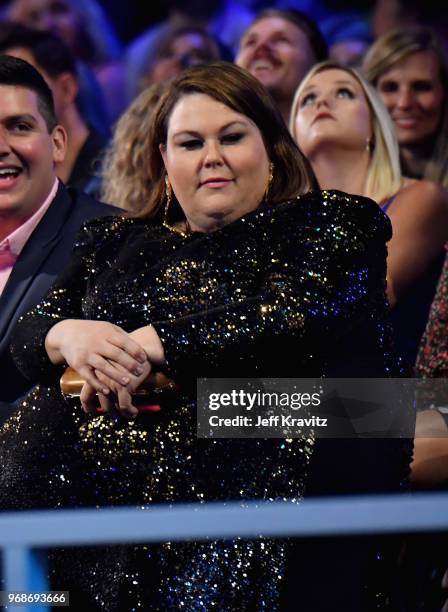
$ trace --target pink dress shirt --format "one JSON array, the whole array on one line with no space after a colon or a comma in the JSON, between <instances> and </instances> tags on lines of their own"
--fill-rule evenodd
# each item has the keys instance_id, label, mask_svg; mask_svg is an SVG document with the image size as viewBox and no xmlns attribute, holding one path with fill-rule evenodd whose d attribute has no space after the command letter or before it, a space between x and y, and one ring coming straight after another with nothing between
<instances>
[{"instance_id":1,"label":"pink dress shirt","mask_svg":"<svg viewBox=\"0 0 448 612\"><path fill-rule=\"evenodd\" d=\"M4 289L11 273L14 265L20 253L33 232L48 209L54 198L57 192L59 180L55 179L52 189L42 205L29 219L10 234L5 239L0 242L0 297Z\"/></svg>"}]
</instances>

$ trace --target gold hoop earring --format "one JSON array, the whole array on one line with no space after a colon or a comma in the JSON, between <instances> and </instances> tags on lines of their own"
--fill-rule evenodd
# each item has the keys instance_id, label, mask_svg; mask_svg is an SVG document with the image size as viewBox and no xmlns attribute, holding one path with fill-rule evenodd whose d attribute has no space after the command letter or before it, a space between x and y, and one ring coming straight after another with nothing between
<instances>
[{"instance_id":1,"label":"gold hoop earring","mask_svg":"<svg viewBox=\"0 0 448 612\"><path fill-rule=\"evenodd\" d=\"M165 192L166 200L164 214L164 219L163 224L164 226L169 228L170 227L168 223L168 214L172 199L172 188L167 175L165 177Z\"/></svg>"},{"instance_id":2,"label":"gold hoop earring","mask_svg":"<svg viewBox=\"0 0 448 612\"><path fill-rule=\"evenodd\" d=\"M169 179L167 175L165 175L165 192L166 200L164 214L164 218L162 224L165 228L178 234L185 237L191 232L188 220L185 221L185 232L169 223L169 211L173 198L173 191Z\"/></svg>"},{"instance_id":3,"label":"gold hoop earring","mask_svg":"<svg viewBox=\"0 0 448 612\"><path fill-rule=\"evenodd\" d=\"M267 203L271 187L274 177L274 171L275 167L272 161L269 164L269 171L268 180L263 199Z\"/></svg>"}]
</instances>

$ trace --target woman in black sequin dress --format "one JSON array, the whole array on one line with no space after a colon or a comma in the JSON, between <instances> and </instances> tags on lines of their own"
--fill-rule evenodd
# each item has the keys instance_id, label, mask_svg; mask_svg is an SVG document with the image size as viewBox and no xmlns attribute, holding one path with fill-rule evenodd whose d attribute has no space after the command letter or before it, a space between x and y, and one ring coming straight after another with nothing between
<instances>
[{"instance_id":1,"label":"woman in black sequin dress","mask_svg":"<svg viewBox=\"0 0 448 612\"><path fill-rule=\"evenodd\" d=\"M153 197L141 218L109 218L90 222L80 231L70 265L44 300L20 321L11 348L24 374L39 384L0 432L1 509L47 508L240 499L301 499L307 483L313 440L305 436L292 440L197 440L195 402L197 377L350 376L389 376L401 373L391 347L385 295L385 243L390 237L390 223L373 201L336 192L309 191L314 178L261 84L234 65L217 64L190 69L175 80L158 108L149 142ZM251 542L238 540L56 552L52 559L52 584L68 589L78 609L119 610L278 610L289 544L283 541L258 540ZM136 416L131 393L153 368L166 371L181 387L177 397L156 414L141 413L132 421L116 414ZM96 392L107 414L86 416L75 401L62 397L57 380L68 362L87 379L81 398L85 412L93 412ZM382 489L399 488L410 456L401 446L392 471L376 465Z\"/></svg>"}]
</instances>

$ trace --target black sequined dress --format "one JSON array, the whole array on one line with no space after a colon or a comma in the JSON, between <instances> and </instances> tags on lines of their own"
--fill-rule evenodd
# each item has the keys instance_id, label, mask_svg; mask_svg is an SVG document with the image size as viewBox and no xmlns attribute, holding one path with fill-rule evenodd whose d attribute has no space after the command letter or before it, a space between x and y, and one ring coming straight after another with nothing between
<instances>
[{"instance_id":1,"label":"black sequined dress","mask_svg":"<svg viewBox=\"0 0 448 612\"><path fill-rule=\"evenodd\" d=\"M15 509L121 505L147 505L166 502L253 499L301 499L306 487L313 446L313 439L275 440L205 440L196 438L195 394L197 377L393 376L401 374L391 347L385 296L385 244L391 233L389 221L373 201L336 192L314 192L272 208L262 208L213 233L183 236L143 220L104 218L87 223L79 235L71 262L46 298L21 320L13 337L12 355L26 376L39 384L0 432L0 509ZM277 610L288 542L266 540L163 544L156 546L63 551L53 554L53 587L70 589L80 609L117 610ZM64 398L59 391L61 368L51 365L44 349L44 338L53 324L66 317L110 321L129 331L152 322L164 345L169 375L181 385L178 397L158 414L142 414L132 423L110 416L84 417L76 401ZM409 457L402 454L390 474L381 474L387 488L399 488Z\"/></svg>"}]
</instances>

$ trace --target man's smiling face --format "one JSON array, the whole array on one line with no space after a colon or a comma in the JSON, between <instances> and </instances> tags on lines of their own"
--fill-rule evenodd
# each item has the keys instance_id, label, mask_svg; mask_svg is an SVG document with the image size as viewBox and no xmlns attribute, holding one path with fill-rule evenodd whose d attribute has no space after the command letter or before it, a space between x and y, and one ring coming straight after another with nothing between
<instances>
[{"instance_id":1,"label":"man's smiling face","mask_svg":"<svg viewBox=\"0 0 448 612\"><path fill-rule=\"evenodd\" d=\"M55 179L54 164L63 160L65 153L65 134L58 125L50 134L45 120L40 111L37 94L31 90L20 86L0 85L0 218L14 215L26 221L43 203L50 191Z\"/></svg>"},{"instance_id":2,"label":"man's smiling face","mask_svg":"<svg viewBox=\"0 0 448 612\"><path fill-rule=\"evenodd\" d=\"M289 21L279 17L265 17L255 22L243 36L235 63L247 70L261 82L263 83L275 98L287 99L292 98L299 83L315 62L316 58L305 34L301 29Z\"/></svg>"}]
</instances>

